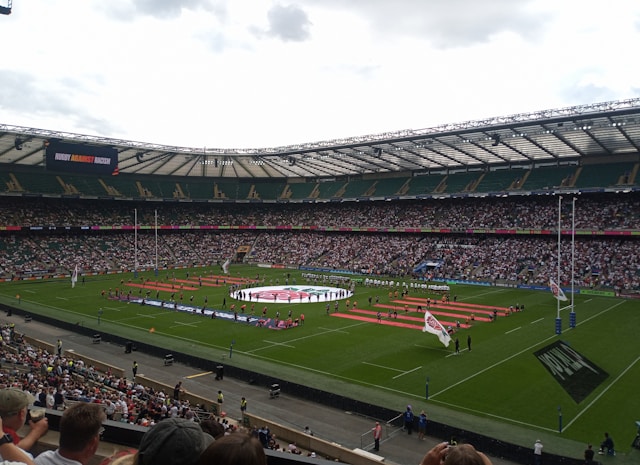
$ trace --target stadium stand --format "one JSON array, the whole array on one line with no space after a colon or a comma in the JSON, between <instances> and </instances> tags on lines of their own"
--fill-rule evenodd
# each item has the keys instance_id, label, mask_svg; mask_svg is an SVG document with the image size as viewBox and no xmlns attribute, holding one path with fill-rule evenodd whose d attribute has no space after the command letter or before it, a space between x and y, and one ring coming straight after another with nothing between
<instances>
[{"instance_id":1,"label":"stadium stand","mask_svg":"<svg viewBox=\"0 0 640 465\"><path fill-rule=\"evenodd\" d=\"M388 197L404 195L406 191L406 187L410 179L406 177L399 177L397 178L380 179L376 181L375 186L374 197Z\"/></svg>"},{"instance_id":2,"label":"stadium stand","mask_svg":"<svg viewBox=\"0 0 640 465\"><path fill-rule=\"evenodd\" d=\"M531 170L525 181L522 184L522 188L526 190L548 190L552 191L557 188L566 187L573 187L573 177L577 169L577 166L566 166L564 167L543 167Z\"/></svg>"},{"instance_id":3,"label":"stadium stand","mask_svg":"<svg viewBox=\"0 0 640 465\"><path fill-rule=\"evenodd\" d=\"M410 196L417 196L430 194L434 193L436 189L444 179L445 176L441 175L429 175L427 176L419 176L411 178L409 185L409 188L405 194L405 195Z\"/></svg>"},{"instance_id":4,"label":"stadium stand","mask_svg":"<svg viewBox=\"0 0 640 465\"><path fill-rule=\"evenodd\" d=\"M289 194L284 197L292 200L301 200L313 198L313 192L317 185L315 183L291 182L287 184Z\"/></svg>"}]
</instances>

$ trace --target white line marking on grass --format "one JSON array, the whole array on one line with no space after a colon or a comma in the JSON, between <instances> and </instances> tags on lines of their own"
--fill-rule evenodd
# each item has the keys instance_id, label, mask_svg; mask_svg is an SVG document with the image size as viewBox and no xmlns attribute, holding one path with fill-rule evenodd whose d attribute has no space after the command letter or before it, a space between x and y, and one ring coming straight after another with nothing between
<instances>
[{"instance_id":1,"label":"white line marking on grass","mask_svg":"<svg viewBox=\"0 0 640 465\"><path fill-rule=\"evenodd\" d=\"M333 329L329 328L319 327L318 330L321 330L327 332L337 332L346 334L350 334L349 333L348 331L344 331L340 329Z\"/></svg>"},{"instance_id":2,"label":"white line marking on grass","mask_svg":"<svg viewBox=\"0 0 640 465\"><path fill-rule=\"evenodd\" d=\"M436 400L435 402L443 405L452 407L474 413L478 415L492 417L503 421L510 422L532 428L536 428L542 430L551 432L556 433L558 429L553 429L529 423L524 422L506 417L485 412L465 407L457 404L453 404L446 402ZM430 398L431 401L431 395Z\"/></svg>"},{"instance_id":3,"label":"white line marking on grass","mask_svg":"<svg viewBox=\"0 0 640 465\"><path fill-rule=\"evenodd\" d=\"M102 307L102 308L115 311L121 311L121 309L112 307Z\"/></svg>"},{"instance_id":4,"label":"white line marking on grass","mask_svg":"<svg viewBox=\"0 0 640 465\"><path fill-rule=\"evenodd\" d=\"M587 303L593 300L594 299L588 299L583 302L586 303Z\"/></svg>"},{"instance_id":5,"label":"white line marking on grass","mask_svg":"<svg viewBox=\"0 0 640 465\"><path fill-rule=\"evenodd\" d=\"M506 289L500 289L478 294L474 294L473 298L477 298L475 297L490 295L498 293L503 293L507 291L508 289L504 288Z\"/></svg>"},{"instance_id":6,"label":"white line marking on grass","mask_svg":"<svg viewBox=\"0 0 640 465\"><path fill-rule=\"evenodd\" d=\"M131 320L135 320L139 318L139 317L150 318L155 319L155 316L150 315L138 314L135 316L133 316L117 320L111 320L114 322L119 322Z\"/></svg>"},{"instance_id":7,"label":"white line marking on grass","mask_svg":"<svg viewBox=\"0 0 640 465\"><path fill-rule=\"evenodd\" d=\"M329 333L340 332L347 334L350 333L340 330L326 329L323 331L317 331L314 333L309 335L291 339L280 344L285 344L299 341L315 337L324 335ZM251 354L261 350L268 349L273 346L266 346L258 348L246 352L247 354ZM344 327L349 328L370 324L371 323L366 323L358 323L351 325Z\"/></svg>"},{"instance_id":8,"label":"white line marking on grass","mask_svg":"<svg viewBox=\"0 0 640 465\"><path fill-rule=\"evenodd\" d=\"M430 400L454 387L464 383L490 370L495 367L500 365L524 353L529 351L539 345L555 338L559 335L554 334L518 352L475 373L453 384L430 396ZM626 302L622 301L585 320L577 325L583 324L595 317L600 316ZM482 412L484 414L490 416L495 416L490 413ZM455 406L458 408L465 408L461 406Z\"/></svg>"},{"instance_id":9,"label":"white line marking on grass","mask_svg":"<svg viewBox=\"0 0 640 465\"><path fill-rule=\"evenodd\" d=\"M295 346L284 343L273 341L263 340L263 342L274 345L287 347L291 348L295 348Z\"/></svg>"},{"instance_id":10,"label":"white line marking on grass","mask_svg":"<svg viewBox=\"0 0 640 465\"><path fill-rule=\"evenodd\" d=\"M576 324L578 325L578 326L587 322L606 313L620 305L626 303L626 301L622 301L604 310L603 311L593 315L590 317Z\"/></svg>"},{"instance_id":11,"label":"white line marking on grass","mask_svg":"<svg viewBox=\"0 0 640 465\"><path fill-rule=\"evenodd\" d=\"M546 342L557 337L557 335L553 335L548 337L539 342L532 345L516 353L481 370L457 382L430 396L432 398L447 391L452 388L464 383L514 358L520 355L529 351L542 343Z\"/></svg>"},{"instance_id":12,"label":"white line marking on grass","mask_svg":"<svg viewBox=\"0 0 640 465\"><path fill-rule=\"evenodd\" d=\"M170 326L170 328L182 327L183 326L198 327L198 325L194 323L185 323L177 321L174 321L175 325Z\"/></svg>"},{"instance_id":13,"label":"white line marking on grass","mask_svg":"<svg viewBox=\"0 0 640 465\"><path fill-rule=\"evenodd\" d=\"M404 370L399 369L387 366L381 365L376 364L368 362L362 362L363 364L376 367L394 371L401 372L401 374Z\"/></svg>"},{"instance_id":14,"label":"white line marking on grass","mask_svg":"<svg viewBox=\"0 0 640 465\"><path fill-rule=\"evenodd\" d=\"M56 296L56 299L68 301L69 299L67 298Z\"/></svg>"},{"instance_id":15,"label":"white line marking on grass","mask_svg":"<svg viewBox=\"0 0 640 465\"><path fill-rule=\"evenodd\" d=\"M505 333L505 334L509 334L516 331L521 329L521 327L515 327L517 328L513 328L513 329L506 332Z\"/></svg>"},{"instance_id":16,"label":"white line marking on grass","mask_svg":"<svg viewBox=\"0 0 640 465\"><path fill-rule=\"evenodd\" d=\"M529 324L534 324L540 322L544 320L544 318L540 318L538 319L533 321Z\"/></svg>"},{"instance_id":17,"label":"white line marking on grass","mask_svg":"<svg viewBox=\"0 0 640 465\"><path fill-rule=\"evenodd\" d=\"M36 291L25 289L24 292L34 294L36 294Z\"/></svg>"},{"instance_id":18,"label":"white line marking on grass","mask_svg":"<svg viewBox=\"0 0 640 465\"><path fill-rule=\"evenodd\" d=\"M422 366L420 366L408 371L406 371L400 374L393 377L392 379L396 379L407 374L409 374L420 369L422 369Z\"/></svg>"},{"instance_id":19,"label":"white line marking on grass","mask_svg":"<svg viewBox=\"0 0 640 465\"><path fill-rule=\"evenodd\" d=\"M458 353L454 352L448 354L445 358L447 358L449 357L458 355L462 352L467 351L467 349L461 349Z\"/></svg>"},{"instance_id":20,"label":"white line marking on grass","mask_svg":"<svg viewBox=\"0 0 640 465\"><path fill-rule=\"evenodd\" d=\"M610 384L576 415L563 429L563 432L570 427L573 423L605 394L612 387L640 360L640 356L638 358L621 372Z\"/></svg>"},{"instance_id":21,"label":"white line marking on grass","mask_svg":"<svg viewBox=\"0 0 640 465\"><path fill-rule=\"evenodd\" d=\"M330 378L343 380L350 383L354 383L379 389L412 398L419 399L424 399L424 394L419 395L417 394L390 388L387 386L377 384L369 383L360 379L356 379L343 376L337 374L315 369L302 365L289 363L279 359L275 359L258 355L252 355L253 357L281 365L284 365L304 371L310 372L322 375ZM244 354L248 352L240 352Z\"/></svg>"}]
</instances>

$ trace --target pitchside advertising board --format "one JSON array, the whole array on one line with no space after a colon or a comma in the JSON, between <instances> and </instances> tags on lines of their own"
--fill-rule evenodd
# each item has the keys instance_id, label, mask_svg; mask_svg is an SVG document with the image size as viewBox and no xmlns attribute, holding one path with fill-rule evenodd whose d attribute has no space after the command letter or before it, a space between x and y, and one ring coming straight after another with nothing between
<instances>
[{"instance_id":1,"label":"pitchside advertising board","mask_svg":"<svg viewBox=\"0 0 640 465\"><path fill-rule=\"evenodd\" d=\"M48 170L63 172L81 173L104 174L110 175L117 171L118 159L118 154L117 149L110 147L105 147L91 146L83 144L73 144L54 141L50 141L46 149L46 166Z\"/></svg>"}]
</instances>

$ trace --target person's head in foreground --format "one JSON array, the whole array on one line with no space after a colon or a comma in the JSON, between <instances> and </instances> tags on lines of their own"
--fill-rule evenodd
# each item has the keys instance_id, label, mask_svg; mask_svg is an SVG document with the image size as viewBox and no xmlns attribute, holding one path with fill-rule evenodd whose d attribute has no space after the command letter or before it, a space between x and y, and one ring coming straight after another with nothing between
<instances>
[{"instance_id":1,"label":"person's head in foreground","mask_svg":"<svg viewBox=\"0 0 640 465\"><path fill-rule=\"evenodd\" d=\"M215 439L222 437L225 433L224 426L217 421L212 419L208 419L200 422L200 426L202 430L206 433L210 435Z\"/></svg>"},{"instance_id":2,"label":"person's head in foreground","mask_svg":"<svg viewBox=\"0 0 640 465\"><path fill-rule=\"evenodd\" d=\"M28 406L34 402L35 398L29 393L16 388L0 389L0 415L2 418L4 427L14 430L18 430L24 425L27 417Z\"/></svg>"},{"instance_id":3,"label":"person's head in foreground","mask_svg":"<svg viewBox=\"0 0 640 465\"><path fill-rule=\"evenodd\" d=\"M68 460L86 464L94 457L100 442L100 437L103 431L102 423L107 418L101 405L96 403L88 403L82 402L65 409L59 423L59 446L57 452L60 456ZM41 453L37 458L38 465L52 465L58 462L56 451L48 450Z\"/></svg>"},{"instance_id":4,"label":"person's head in foreground","mask_svg":"<svg viewBox=\"0 0 640 465\"><path fill-rule=\"evenodd\" d=\"M148 430L142 438L135 461L136 465L196 465L201 454L213 440L212 436L203 432L198 423L180 418L168 418L162 420Z\"/></svg>"},{"instance_id":5,"label":"person's head in foreground","mask_svg":"<svg viewBox=\"0 0 640 465\"><path fill-rule=\"evenodd\" d=\"M423 458L421 465L493 465L486 455L477 451L471 444L462 444L455 446L450 446L446 443L439 443L430 450Z\"/></svg>"},{"instance_id":6,"label":"person's head in foreground","mask_svg":"<svg viewBox=\"0 0 640 465\"><path fill-rule=\"evenodd\" d=\"M61 418L59 427L60 431L59 445L61 449L70 450L79 450L83 447L91 443L97 448L102 430L102 423L107 419L101 404L89 403L77 403L65 410Z\"/></svg>"},{"instance_id":7,"label":"person's head in foreground","mask_svg":"<svg viewBox=\"0 0 640 465\"><path fill-rule=\"evenodd\" d=\"M257 439L244 433L239 432L235 432L214 441L202 454L197 465L266 465L267 461L263 446Z\"/></svg>"}]
</instances>

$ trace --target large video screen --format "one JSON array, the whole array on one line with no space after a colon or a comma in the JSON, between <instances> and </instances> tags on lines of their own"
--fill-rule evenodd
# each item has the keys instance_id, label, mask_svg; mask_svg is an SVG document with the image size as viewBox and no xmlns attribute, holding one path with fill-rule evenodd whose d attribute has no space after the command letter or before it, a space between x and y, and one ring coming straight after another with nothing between
<instances>
[{"instance_id":1,"label":"large video screen","mask_svg":"<svg viewBox=\"0 0 640 465\"><path fill-rule=\"evenodd\" d=\"M110 147L102 147L79 144L66 143L55 141L49 141L46 151L46 166L48 170L64 172L103 174L113 174L117 167L118 163L118 154L117 149Z\"/></svg>"}]
</instances>

